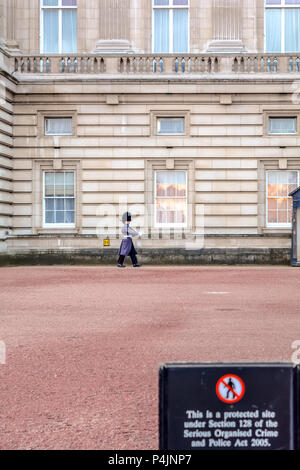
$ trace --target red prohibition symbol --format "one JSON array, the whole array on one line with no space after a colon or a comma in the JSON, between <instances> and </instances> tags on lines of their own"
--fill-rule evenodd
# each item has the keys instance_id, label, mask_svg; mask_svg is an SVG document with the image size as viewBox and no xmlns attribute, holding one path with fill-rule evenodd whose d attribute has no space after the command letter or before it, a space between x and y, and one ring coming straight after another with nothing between
<instances>
[{"instance_id":1,"label":"red prohibition symbol","mask_svg":"<svg viewBox=\"0 0 300 470\"><path fill-rule=\"evenodd\" d=\"M216 391L218 398L222 401L226 403L232 404L237 402L243 398L245 391L245 385L243 381L239 376L232 374L226 374L219 379L216 385Z\"/></svg>"}]
</instances>

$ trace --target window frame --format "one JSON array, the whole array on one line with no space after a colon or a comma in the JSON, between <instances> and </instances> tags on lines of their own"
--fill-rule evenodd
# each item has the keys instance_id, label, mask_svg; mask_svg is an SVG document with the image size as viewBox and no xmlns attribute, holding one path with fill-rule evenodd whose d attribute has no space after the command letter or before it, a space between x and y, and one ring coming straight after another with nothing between
<instances>
[{"instance_id":1,"label":"window frame","mask_svg":"<svg viewBox=\"0 0 300 470\"><path fill-rule=\"evenodd\" d=\"M293 110L292 107L289 109L284 108L277 111L267 107L262 110L263 114L263 135L269 138L285 138L285 137L290 139L299 135L300 135L300 114L299 110L295 108ZM297 120L296 133L289 134L285 133L277 134L269 133L269 118L296 118Z\"/></svg>"},{"instance_id":2,"label":"window frame","mask_svg":"<svg viewBox=\"0 0 300 470\"><path fill-rule=\"evenodd\" d=\"M44 0L40 0L40 54L63 54L62 49L62 10L75 10L78 12L78 0L76 2L76 6L62 6L62 0L57 0L59 5L53 6L44 6L43 3ZM44 10L58 10L58 52L53 53L49 53L44 51ZM77 37L77 41L76 54L78 49L78 22L77 24L77 32L76 30ZM77 14L77 21L78 19L78 13Z\"/></svg>"},{"instance_id":3,"label":"window frame","mask_svg":"<svg viewBox=\"0 0 300 470\"><path fill-rule=\"evenodd\" d=\"M154 228L188 228L188 170L176 169L154 169L154 179L153 177L154 185L154 189L153 193L154 197L154 209L153 213L154 217ZM185 198L185 211L186 219L185 223L157 223L157 198L158 200L157 193L157 172L185 172L186 195ZM184 199L181 197L174 197L177 199ZM164 197L159 197L162 199ZM167 197L164 198L167 199Z\"/></svg>"},{"instance_id":4,"label":"window frame","mask_svg":"<svg viewBox=\"0 0 300 470\"><path fill-rule=\"evenodd\" d=\"M37 110L37 136L42 139L57 138L57 139L67 137L77 136L77 110L69 110ZM45 134L45 118L72 118L72 134Z\"/></svg>"},{"instance_id":5,"label":"window frame","mask_svg":"<svg viewBox=\"0 0 300 470\"><path fill-rule=\"evenodd\" d=\"M74 170L70 170L66 169L62 170L50 170L44 169L46 170L43 170L42 203L42 228L46 229L50 229L65 228L74 229L76 226L76 216L77 212L76 201L76 171ZM45 206L45 177L46 173L73 173L74 177L74 197L71 198L74 199L74 223L71 224L67 223L46 223L45 220L46 213Z\"/></svg>"},{"instance_id":6,"label":"window frame","mask_svg":"<svg viewBox=\"0 0 300 470\"><path fill-rule=\"evenodd\" d=\"M190 110L185 108L181 110L179 109L171 109L165 110L157 109L152 109L150 112L151 136L162 139L163 138L174 138L178 139L186 137L190 135ZM184 134L161 134L157 133L157 118L184 118Z\"/></svg>"},{"instance_id":7,"label":"window frame","mask_svg":"<svg viewBox=\"0 0 300 470\"><path fill-rule=\"evenodd\" d=\"M300 4L295 4L287 5L285 4L285 0L281 0L281 3L277 5L267 5L265 0L264 3L264 51L265 53L276 54L283 53L292 54L295 52L286 52L285 49L285 10L288 9L294 9L299 8L300 10ZM266 10L270 10L268 9L280 9L281 11L281 50L276 52L269 52L267 51L266 42L267 37L266 32Z\"/></svg>"},{"instance_id":8,"label":"window frame","mask_svg":"<svg viewBox=\"0 0 300 470\"><path fill-rule=\"evenodd\" d=\"M73 120L72 116L45 116L44 119L44 136L48 137L49 136L72 136L73 134ZM46 123L47 119L69 119L71 120L71 132L69 133L47 133L46 130Z\"/></svg>"},{"instance_id":9,"label":"window frame","mask_svg":"<svg viewBox=\"0 0 300 470\"><path fill-rule=\"evenodd\" d=\"M186 120L184 115L180 116L170 116L167 115L163 116L156 116L155 123L155 127L156 135L159 136L184 136L186 133ZM183 119L183 132L179 132L181 133L176 132L170 133L158 132L158 125L159 119Z\"/></svg>"},{"instance_id":10,"label":"window frame","mask_svg":"<svg viewBox=\"0 0 300 470\"><path fill-rule=\"evenodd\" d=\"M190 48L190 0L188 0L188 5L174 5L173 0L169 0L169 5L154 5L155 0L152 0L152 36L151 45L153 54L180 54L184 55L185 54L189 54ZM173 11L178 9L179 10L186 9L188 12L188 21L187 28L188 32L187 43L187 52L173 52L174 47L173 42ZM154 11L157 10L162 10L160 9L166 10L170 10L169 23L169 52L155 52L155 18Z\"/></svg>"},{"instance_id":11,"label":"window frame","mask_svg":"<svg viewBox=\"0 0 300 470\"><path fill-rule=\"evenodd\" d=\"M266 209L265 214L265 225L267 229L269 228L271 229L290 228L292 227L292 223L269 223L268 220L268 201L269 197L268 192L269 180L269 176L270 172L284 172L282 171L289 173L297 173L297 187L299 187L299 178L300 172L299 170L291 169L267 169L266 172L266 182L265 201L265 205ZM275 196L274 199L278 199ZM292 199L291 196L290 199Z\"/></svg>"},{"instance_id":12,"label":"window frame","mask_svg":"<svg viewBox=\"0 0 300 470\"><path fill-rule=\"evenodd\" d=\"M299 126L298 121L298 117L297 115L291 116L284 116L270 115L272 116L268 116L268 126L267 131L268 129L268 135L273 136L294 136L298 134L298 128ZM296 121L295 132L270 132L270 120L272 119L296 119Z\"/></svg>"}]
</instances>

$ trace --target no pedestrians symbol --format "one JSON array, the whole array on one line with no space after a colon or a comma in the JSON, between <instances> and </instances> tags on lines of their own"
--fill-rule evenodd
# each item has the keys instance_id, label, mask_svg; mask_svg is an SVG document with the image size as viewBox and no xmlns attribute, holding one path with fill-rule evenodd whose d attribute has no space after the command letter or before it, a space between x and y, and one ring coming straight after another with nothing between
<instances>
[{"instance_id":1,"label":"no pedestrians symbol","mask_svg":"<svg viewBox=\"0 0 300 470\"><path fill-rule=\"evenodd\" d=\"M216 387L216 392L219 399L224 402L232 404L237 402L243 398L245 391L245 385L243 381L238 375L228 374L221 377L218 381Z\"/></svg>"}]
</instances>

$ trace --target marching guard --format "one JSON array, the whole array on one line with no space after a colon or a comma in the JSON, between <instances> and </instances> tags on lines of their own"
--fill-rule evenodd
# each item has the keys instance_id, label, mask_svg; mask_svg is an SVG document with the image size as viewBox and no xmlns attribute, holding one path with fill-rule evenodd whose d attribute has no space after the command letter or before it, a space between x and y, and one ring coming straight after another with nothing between
<instances>
[{"instance_id":1,"label":"marching guard","mask_svg":"<svg viewBox=\"0 0 300 470\"><path fill-rule=\"evenodd\" d=\"M126 256L130 256L132 263L133 267L139 267L142 265L138 264L137 256L136 258L137 253L133 244L132 237L140 236L143 234L135 230L130 227L131 218L131 214L129 212L125 212L122 217L122 221L123 225L122 229L123 239L120 246L118 262L117 266L121 268L127 267L123 264Z\"/></svg>"}]
</instances>

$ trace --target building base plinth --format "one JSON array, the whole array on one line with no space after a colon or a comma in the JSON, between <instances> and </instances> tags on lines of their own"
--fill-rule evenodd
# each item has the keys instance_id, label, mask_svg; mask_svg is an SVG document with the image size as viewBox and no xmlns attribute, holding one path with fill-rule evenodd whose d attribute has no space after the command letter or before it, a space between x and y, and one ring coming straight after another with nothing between
<instances>
[{"instance_id":1,"label":"building base plinth","mask_svg":"<svg viewBox=\"0 0 300 470\"><path fill-rule=\"evenodd\" d=\"M226 249L204 249L198 250L170 249L143 249L138 251L138 258L141 263L145 265L211 265L209 264L224 265L258 264L269 265L290 265L290 250L287 248L275 248L253 249L240 248ZM18 251L7 253L0 253L0 266L33 265L105 265L116 264L117 261L118 249L112 248L105 248L103 249L58 250L40 250ZM127 263L131 263L129 257Z\"/></svg>"}]
</instances>

